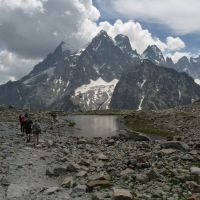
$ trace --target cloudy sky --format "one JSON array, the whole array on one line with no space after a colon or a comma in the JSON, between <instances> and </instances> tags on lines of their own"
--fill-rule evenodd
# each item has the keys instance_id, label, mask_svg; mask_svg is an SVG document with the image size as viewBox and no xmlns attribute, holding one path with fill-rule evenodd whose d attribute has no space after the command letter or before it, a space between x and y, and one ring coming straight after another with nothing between
<instances>
[{"instance_id":1,"label":"cloudy sky","mask_svg":"<svg viewBox=\"0 0 200 200\"><path fill-rule=\"evenodd\" d=\"M102 29L106 30L109 35L113 37L120 33L128 35L131 41L132 47L140 53L142 53L148 45L155 44L163 51L165 55L170 55L176 62L182 55L191 56L197 56L200 52L200 25L199 21L200 17L200 0L117 0L23 0L0 0L0 83L4 83L10 80L17 80L29 72L35 64L45 57L50 52L52 52L61 41L65 41L68 48L73 50L85 47L92 38Z\"/></svg>"}]
</instances>

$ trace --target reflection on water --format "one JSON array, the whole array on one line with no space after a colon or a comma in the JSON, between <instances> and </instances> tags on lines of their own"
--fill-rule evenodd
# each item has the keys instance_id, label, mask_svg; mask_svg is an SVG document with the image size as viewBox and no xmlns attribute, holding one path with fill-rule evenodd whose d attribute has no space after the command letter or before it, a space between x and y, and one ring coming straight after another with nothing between
<instances>
[{"instance_id":1,"label":"reflection on water","mask_svg":"<svg viewBox=\"0 0 200 200\"><path fill-rule=\"evenodd\" d=\"M107 116L87 115L76 115L74 116L68 116L67 119L75 122L76 123L75 130L71 131L74 136L95 137L108 137L113 136L118 134L117 131L119 128L117 120L117 116Z\"/></svg>"}]
</instances>

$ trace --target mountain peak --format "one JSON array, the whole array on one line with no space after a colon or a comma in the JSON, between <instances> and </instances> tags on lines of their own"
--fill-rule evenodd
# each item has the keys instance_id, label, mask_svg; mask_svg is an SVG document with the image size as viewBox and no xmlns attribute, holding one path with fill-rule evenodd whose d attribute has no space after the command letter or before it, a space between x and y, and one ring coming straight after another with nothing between
<instances>
[{"instance_id":1,"label":"mountain peak","mask_svg":"<svg viewBox=\"0 0 200 200\"><path fill-rule=\"evenodd\" d=\"M107 37L105 38L109 37L107 32L105 30L101 30L97 35L96 37L100 37L98 36L103 37Z\"/></svg>"},{"instance_id":2,"label":"mountain peak","mask_svg":"<svg viewBox=\"0 0 200 200\"><path fill-rule=\"evenodd\" d=\"M125 47L131 49L132 49L131 46L129 38L127 36L120 34L119 34L114 38L115 40L117 45L121 47Z\"/></svg>"},{"instance_id":3,"label":"mountain peak","mask_svg":"<svg viewBox=\"0 0 200 200\"><path fill-rule=\"evenodd\" d=\"M180 58L176 64L176 65L178 71L188 72L189 74L190 71L190 67L191 69L190 65L191 67L189 59L185 56L184 56Z\"/></svg>"},{"instance_id":4,"label":"mountain peak","mask_svg":"<svg viewBox=\"0 0 200 200\"><path fill-rule=\"evenodd\" d=\"M166 61L165 66L170 68L174 68L174 64L175 65L171 57L166 57Z\"/></svg>"},{"instance_id":5,"label":"mountain peak","mask_svg":"<svg viewBox=\"0 0 200 200\"><path fill-rule=\"evenodd\" d=\"M53 54L56 54L58 56L62 56L63 53L70 53L70 51L68 46L63 40L56 48Z\"/></svg>"},{"instance_id":6,"label":"mountain peak","mask_svg":"<svg viewBox=\"0 0 200 200\"><path fill-rule=\"evenodd\" d=\"M112 44L112 46L114 46L114 42L110 36L108 35L106 31L102 30L92 39L92 42L88 45L87 50L91 51L89 50L91 50L96 52L103 48L105 48L107 45Z\"/></svg>"},{"instance_id":7,"label":"mountain peak","mask_svg":"<svg viewBox=\"0 0 200 200\"><path fill-rule=\"evenodd\" d=\"M161 52L161 51L158 47L157 45L149 45L145 51L150 51L157 52Z\"/></svg>"},{"instance_id":8,"label":"mountain peak","mask_svg":"<svg viewBox=\"0 0 200 200\"><path fill-rule=\"evenodd\" d=\"M166 63L169 63L174 64L174 63L171 57L167 57L166 59Z\"/></svg>"},{"instance_id":9,"label":"mountain peak","mask_svg":"<svg viewBox=\"0 0 200 200\"><path fill-rule=\"evenodd\" d=\"M117 46L125 53L126 53L132 57L137 57L139 56L137 52L132 49L130 41L128 37L128 36L122 34L118 34L114 39Z\"/></svg>"},{"instance_id":10,"label":"mountain peak","mask_svg":"<svg viewBox=\"0 0 200 200\"><path fill-rule=\"evenodd\" d=\"M120 49L128 51L132 51L132 49L129 38L127 36L120 34L118 35L114 38L114 39L116 43L117 46L121 48Z\"/></svg>"},{"instance_id":11,"label":"mountain peak","mask_svg":"<svg viewBox=\"0 0 200 200\"><path fill-rule=\"evenodd\" d=\"M178 61L178 63L187 63L188 64L189 63L189 59L185 56L181 57Z\"/></svg>"},{"instance_id":12,"label":"mountain peak","mask_svg":"<svg viewBox=\"0 0 200 200\"><path fill-rule=\"evenodd\" d=\"M113 42L112 38L110 37L106 31L102 30L92 39L92 43L95 43L101 41L112 41Z\"/></svg>"},{"instance_id":13,"label":"mountain peak","mask_svg":"<svg viewBox=\"0 0 200 200\"><path fill-rule=\"evenodd\" d=\"M145 51L144 51L142 56L143 58L151 60L153 63L158 65L166 63L165 62L165 60L161 50L155 45L149 45Z\"/></svg>"},{"instance_id":14,"label":"mountain peak","mask_svg":"<svg viewBox=\"0 0 200 200\"><path fill-rule=\"evenodd\" d=\"M121 40L130 42L128 36L122 34L118 34L117 36L116 34L115 40L117 41L121 41Z\"/></svg>"}]
</instances>

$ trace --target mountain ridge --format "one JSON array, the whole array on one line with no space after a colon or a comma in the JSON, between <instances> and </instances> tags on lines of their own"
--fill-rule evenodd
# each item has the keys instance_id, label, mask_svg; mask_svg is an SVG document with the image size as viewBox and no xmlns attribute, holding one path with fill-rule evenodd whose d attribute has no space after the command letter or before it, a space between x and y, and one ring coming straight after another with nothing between
<instances>
[{"instance_id":1,"label":"mountain ridge","mask_svg":"<svg viewBox=\"0 0 200 200\"><path fill-rule=\"evenodd\" d=\"M96 109L108 109L116 86L121 78L121 75L128 70L130 66L134 69L135 66L140 65L144 62L143 58L150 60L153 65L166 67L176 69L176 64L169 58L165 60L163 55L159 48L156 45L148 46L143 55L139 55L131 46L129 38L127 36L120 34L113 39L106 33L108 32L102 30L99 34L95 36L85 49L72 52L66 49L64 41L60 43L53 53L51 53L41 62L34 67L32 71L17 82L10 82L0 86L0 92L4 95L0 97L0 104L13 104L20 107L30 106L34 108L43 109L85 110ZM195 59L190 59L196 64Z\"/></svg>"}]
</instances>

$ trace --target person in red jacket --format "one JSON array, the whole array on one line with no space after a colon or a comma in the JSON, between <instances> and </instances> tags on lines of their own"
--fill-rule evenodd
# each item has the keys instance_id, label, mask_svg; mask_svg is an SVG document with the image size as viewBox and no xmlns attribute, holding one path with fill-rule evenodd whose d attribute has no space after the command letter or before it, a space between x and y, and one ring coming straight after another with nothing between
<instances>
[{"instance_id":1,"label":"person in red jacket","mask_svg":"<svg viewBox=\"0 0 200 200\"><path fill-rule=\"evenodd\" d=\"M25 118L21 113L19 116L20 128L22 133L24 133L24 124Z\"/></svg>"}]
</instances>

